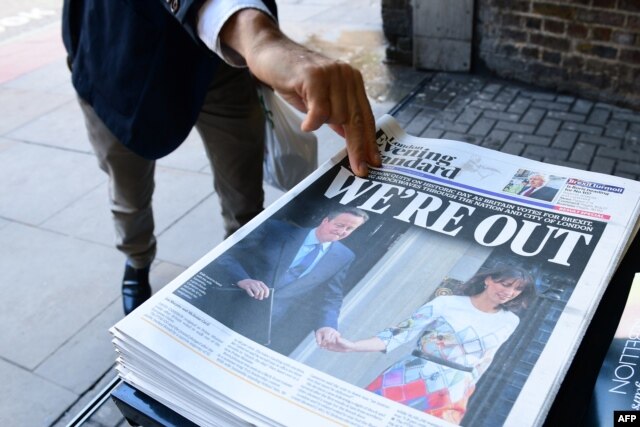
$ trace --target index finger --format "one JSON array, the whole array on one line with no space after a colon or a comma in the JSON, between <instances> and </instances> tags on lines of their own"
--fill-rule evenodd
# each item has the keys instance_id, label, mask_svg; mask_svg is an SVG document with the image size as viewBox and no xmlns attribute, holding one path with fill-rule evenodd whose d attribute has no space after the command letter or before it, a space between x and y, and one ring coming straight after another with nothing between
<instances>
[{"instance_id":1,"label":"index finger","mask_svg":"<svg viewBox=\"0 0 640 427\"><path fill-rule=\"evenodd\" d=\"M354 80L347 94L349 105L349 112L347 120L343 127L346 140L346 144L350 165L356 175L363 177L368 174L368 165L376 166L380 166L381 162L375 138L375 122L371 108L365 92L363 80L359 71L354 70L353 76Z\"/></svg>"}]
</instances>

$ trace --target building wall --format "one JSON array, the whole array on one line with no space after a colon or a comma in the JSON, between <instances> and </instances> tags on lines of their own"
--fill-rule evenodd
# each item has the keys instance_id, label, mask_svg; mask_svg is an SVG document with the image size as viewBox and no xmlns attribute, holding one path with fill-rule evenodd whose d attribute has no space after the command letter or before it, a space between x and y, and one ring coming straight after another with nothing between
<instances>
[{"instance_id":1,"label":"building wall","mask_svg":"<svg viewBox=\"0 0 640 427\"><path fill-rule=\"evenodd\" d=\"M381 10L383 22L383 31L388 43L386 50L387 61L411 65L413 60L412 43L412 9L411 0L382 0L381 5Z\"/></svg>"},{"instance_id":2,"label":"building wall","mask_svg":"<svg viewBox=\"0 0 640 427\"><path fill-rule=\"evenodd\" d=\"M476 0L475 50L475 64L494 72L500 76L597 99L640 108L640 0Z\"/></svg>"},{"instance_id":3,"label":"building wall","mask_svg":"<svg viewBox=\"0 0 640 427\"><path fill-rule=\"evenodd\" d=\"M640 0L475 0L475 10L473 52L473 70L479 72L485 71L507 78L640 110ZM411 3L424 0L382 0L382 11L385 34L389 43L386 55L389 60L411 64Z\"/></svg>"}]
</instances>

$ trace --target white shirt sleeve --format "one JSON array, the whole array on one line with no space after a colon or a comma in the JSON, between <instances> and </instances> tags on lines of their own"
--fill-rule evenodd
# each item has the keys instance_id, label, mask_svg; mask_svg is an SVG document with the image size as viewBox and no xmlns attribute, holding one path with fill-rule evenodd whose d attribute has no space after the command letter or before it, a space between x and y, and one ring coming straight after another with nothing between
<instances>
[{"instance_id":1,"label":"white shirt sleeve","mask_svg":"<svg viewBox=\"0 0 640 427\"><path fill-rule=\"evenodd\" d=\"M239 10L249 8L257 9L265 13L275 21L274 17L261 0L206 0L199 10L197 28L199 37L205 44L210 49L231 66L240 67L246 66L246 63L241 56L231 49L221 44L219 34L224 24L233 14Z\"/></svg>"}]
</instances>

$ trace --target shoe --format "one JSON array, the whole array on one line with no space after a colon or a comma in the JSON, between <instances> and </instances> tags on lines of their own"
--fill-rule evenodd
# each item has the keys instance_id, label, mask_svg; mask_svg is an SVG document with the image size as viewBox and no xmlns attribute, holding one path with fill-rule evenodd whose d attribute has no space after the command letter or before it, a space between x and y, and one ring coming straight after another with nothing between
<instances>
[{"instance_id":1,"label":"shoe","mask_svg":"<svg viewBox=\"0 0 640 427\"><path fill-rule=\"evenodd\" d=\"M122 297L125 316L129 314L144 302L150 298L152 292L149 282L149 267L141 269L136 269L126 263L124 277L122 283Z\"/></svg>"}]
</instances>

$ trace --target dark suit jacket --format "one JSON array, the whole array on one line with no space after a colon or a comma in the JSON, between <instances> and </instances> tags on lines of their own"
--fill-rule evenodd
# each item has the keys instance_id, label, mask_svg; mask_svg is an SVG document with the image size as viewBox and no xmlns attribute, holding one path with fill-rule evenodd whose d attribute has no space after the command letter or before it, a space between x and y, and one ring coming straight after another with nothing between
<instances>
[{"instance_id":1,"label":"dark suit jacket","mask_svg":"<svg viewBox=\"0 0 640 427\"><path fill-rule=\"evenodd\" d=\"M526 197L535 199L547 201L551 201L557 193L558 189L550 187L544 186ZM531 187L525 187L521 190L521 194L527 191Z\"/></svg>"},{"instance_id":2,"label":"dark suit jacket","mask_svg":"<svg viewBox=\"0 0 640 427\"><path fill-rule=\"evenodd\" d=\"M278 340L277 334L281 332L299 340L311 331L326 326L337 328L337 320L343 298L343 290L342 283L350 265L355 257L352 251L339 242L333 242L328 250L308 274L288 284L283 283L283 277L302 244L310 229L297 227L281 221L268 220L205 268L205 272L224 284L232 287L240 280L249 278L263 281L267 286L275 288L272 319L274 340Z\"/></svg>"},{"instance_id":3,"label":"dark suit jacket","mask_svg":"<svg viewBox=\"0 0 640 427\"><path fill-rule=\"evenodd\" d=\"M65 0L63 10L63 38L72 72L72 82L79 96L90 104L97 114L116 137L133 151L144 157L153 159L161 157L174 150L186 138L197 119L208 88L220 59L201 42L197 34L196 23L197 13L204 0ZM268 7L275 13L275 3L271 0L263 0Z\"/></svg>"}]
</instances>

